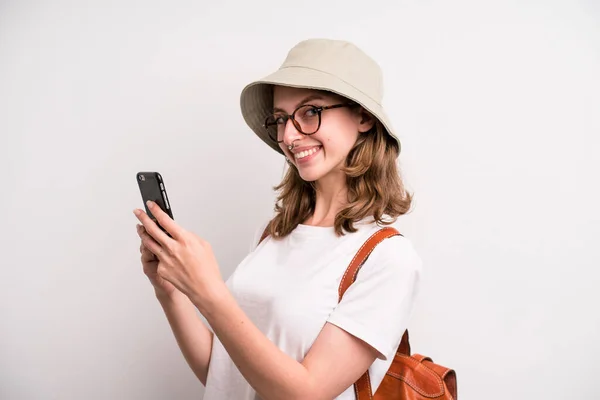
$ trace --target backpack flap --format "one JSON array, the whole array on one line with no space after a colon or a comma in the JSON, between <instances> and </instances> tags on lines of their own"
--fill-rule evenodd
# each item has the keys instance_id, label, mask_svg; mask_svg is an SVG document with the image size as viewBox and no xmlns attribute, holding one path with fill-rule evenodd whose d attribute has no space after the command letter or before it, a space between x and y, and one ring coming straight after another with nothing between
<instances>
[{"instance_id":1,"label":"backpack flap","mask_svg":"<svg viewBox=\"0 0 600 400\"><path fill-rule=\"evenodd\" d=\"M407 356L403 354L397 353L393 362L388 370L387 375L401 381L414 392L411 396L407 396L408 399L418 398L429 399L441 399L451 398L456 399L457 395L456 386L456 376L454 371L448 368L434 364L430 358L421 355ZM387 384L394 383L388 379ZM415 396L417 394L422 397Z\"/></svg>"}]
</instances>

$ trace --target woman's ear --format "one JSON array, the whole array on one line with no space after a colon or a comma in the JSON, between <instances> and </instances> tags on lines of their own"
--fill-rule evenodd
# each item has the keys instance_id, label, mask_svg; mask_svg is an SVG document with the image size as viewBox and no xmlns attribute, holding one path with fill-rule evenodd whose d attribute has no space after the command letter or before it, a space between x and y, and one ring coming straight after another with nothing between
<instances>
[{"instance_id":1,"label":"woman's ear","mask_svg":"<svg viewBox=\"0 0 600 400\"><path fill-rule=\"evenodd\" d=\"M375 117L370 113L368 111L361 107L359 113L359 129L358 129L360 133L365 133L371 130L375 124Z\"/></svg>"}]
</instances>

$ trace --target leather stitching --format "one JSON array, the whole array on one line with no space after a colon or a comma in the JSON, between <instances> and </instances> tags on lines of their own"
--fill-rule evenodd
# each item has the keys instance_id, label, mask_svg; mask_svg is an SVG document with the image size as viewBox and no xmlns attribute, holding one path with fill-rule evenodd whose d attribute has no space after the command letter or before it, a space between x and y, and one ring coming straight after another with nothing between
<instances>
[{"instance_id":1,"label":"leather stitching","mask_svg":"<svg viewBox=\"0 0 600 400\"><path fill-rule=\"evenodd\" d=\"M357 269L356 270L353 276L353 282L355 281L358 273L361 268L374 250L376 246L384 240L390 237L392 237L397 235L399 234L391 234L393 235L383 237L374 244L372 249L367 253Z\"/></svg>"},{"instance_id":2,"label":"leather stitching","mask_svg":"<svg viewBox=\"0 0 600 400\"><path fill-rule=\"evenodd\" d=\"M353 258L346 270L342 278L341 283L343 284L345 280L347 274L351 268L353 266L356 259L359 255L362 250L368 243L379 231L373 233L362 245L356 253ZM339 286L338 292L340 299L342 296L342 285Z\"/></svg>"},{"instance_id":3,"label":"leather stitching","mask_svg":"<svg viewBox=\"0 0 600 400\"><path fill-rule=\"evenodd\" d=\"M387 238L400 235L402 236L395 228L389 227L385 227L378 230L369 237L358 250L344 273L338 289L339 300L340 302L345 291L356 279L358 272L364 264L377 245ZM368 397L369 400L373 400L373 393L370 380L369 369L353 385L356 399L361 399L358 387L358 385L361 381L365 381ZM369 251L364 256L352 274L352 282L344 290L344 284L348 273L355 267L355 263L363 250L366 246L370 247ZM382 236L375 242L373 242L374 238L378 235Z\"/></svg>"},{"instance_id":4,"label":"leather stitching","mask_svg":"<svg viewBox=\"0 0 600 400\"><path fill-rule=\"evenodd\" d=\"M370 375L368 369L365 374L366 374L366 378L368 389L369 399L372 400L373 398L373 394L371 386L370 377Z\"/></svg>"},{"instance_id":5,"label":"leather stitching","mask_svg":"<svg viewBox=\"0 0 600 400\"><path fill-rule=\"evenodd\" d=\"M403 381L407 383L412 389L416 391L420 394L426 397L431 398L439 397L443 395L445 391L443 384L441 380L434 371L429 368L424 364L418 361L411 357L400 354L400 356L408 359L414 363L419 364L432 374L436 379L438 383L440 392L435 394L431 394L427 393L417 386L415 382L403 376L391 371L388 371L387 374Z\"/></svg>"},{"instance_id":6,"label":"leather stitching","mask_svg":"<svg viewBox=\"0 0 600 400\"><path fill-rule=\"evenodd\" d=\"M363 244L356 253L353 258L345 272L340 283L338 290L339 301L343 295L342 291L344 282L348 273L354 265L357 258L365 247L366 246L371 244L371 241L375 236L380 235L384 236L384 237L372 245L371 250L367 253L357 269L353 275L353 283L356 278L359 269L366 261L369 256L377 245L387 238L399 235L402 235L394 228L386 227L377 231L370 236ZM394 232L390 235L386 236L386 231Z\"/></svg>"}]
</instances>

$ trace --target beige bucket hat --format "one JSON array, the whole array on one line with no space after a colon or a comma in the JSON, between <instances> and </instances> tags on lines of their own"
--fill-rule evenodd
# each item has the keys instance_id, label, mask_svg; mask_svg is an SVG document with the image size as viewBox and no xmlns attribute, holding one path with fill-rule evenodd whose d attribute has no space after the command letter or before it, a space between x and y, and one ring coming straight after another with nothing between
<instances>
[{"instance_id":1,"label":"beige bucket hat","mask_svg":"<svg viewBox=\"0 0 600 400\"><path fill-rule=\"evenodd\" d=\"M343 96L359 104L376 117L383 125L389 135L395 139L400 147L400 142L382 105L383 95L383 79L381 69L377 63L355 45L346 41L326 39L308 39L300 42L293 47L278 70L262 79L250 83L242 90L240 100L242 114L249 127L266 143L275 150L283 154L277 143L270 139L264 123L273 106L272 85L324 90Z\"/></svg>"}]
</instances>

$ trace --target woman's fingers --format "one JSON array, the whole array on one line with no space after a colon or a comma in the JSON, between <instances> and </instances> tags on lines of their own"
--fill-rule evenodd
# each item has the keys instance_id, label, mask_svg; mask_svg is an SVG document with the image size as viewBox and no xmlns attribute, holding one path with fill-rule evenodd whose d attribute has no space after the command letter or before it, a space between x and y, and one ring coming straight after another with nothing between
<instances>
[{"instance_id":1,"label":"woman's fingers","mask_svg":"<svg viewBox=\"0 0 600 400\"><path fill-rule=\"evenodd\" d=\"M175 242L175 240L167 235L144 211L140 209L135 209L134 213L145 229L146 234L152 237L155 241L161 245L161 247L167 248ZM173 232L176 230L172 227L177 225L165 214L160 214L160 209L157 205L152 207L159 217L155 216L159 224L160 223L166 219L172 221L168 225Z\"/></svg>"},{"instance_id":2,"label":"woman's fingers","mask_svg":"<svg viewBox=\"0 0 600 400\"><path fill-rule=\"evenodd\" d=\"M184 231L180 226L153 201L149 201L147 205L158 222L172 237L172 238L176 240L183 235ZM162 243L162 236L158 238Z\"/></svg>"},{"instance_id":3,"label":"woman's fingers","mask_svg":"<svg viewBox=\"0 0 600 400\"><path fill-rule=\"evenodd\" d=\"M156 256L150 251L148 249L144 248L141 252L141 258L142 262L148 262L157 260Z\"/></svg>"},{"instance_id":4,"label":"woman's fingers","mask_svg":"<svg viewBox=\"0 0 600 400\"><path fill-rule=\"evenodd\" d=\"M137 228L138 235L140 236L142 242L140 246L140 251L142 255L142 261L151 261L157 259L156 254L159 254L162 248L145 230L144 226L138 225Z\"/></svg>"}]
</instances>

